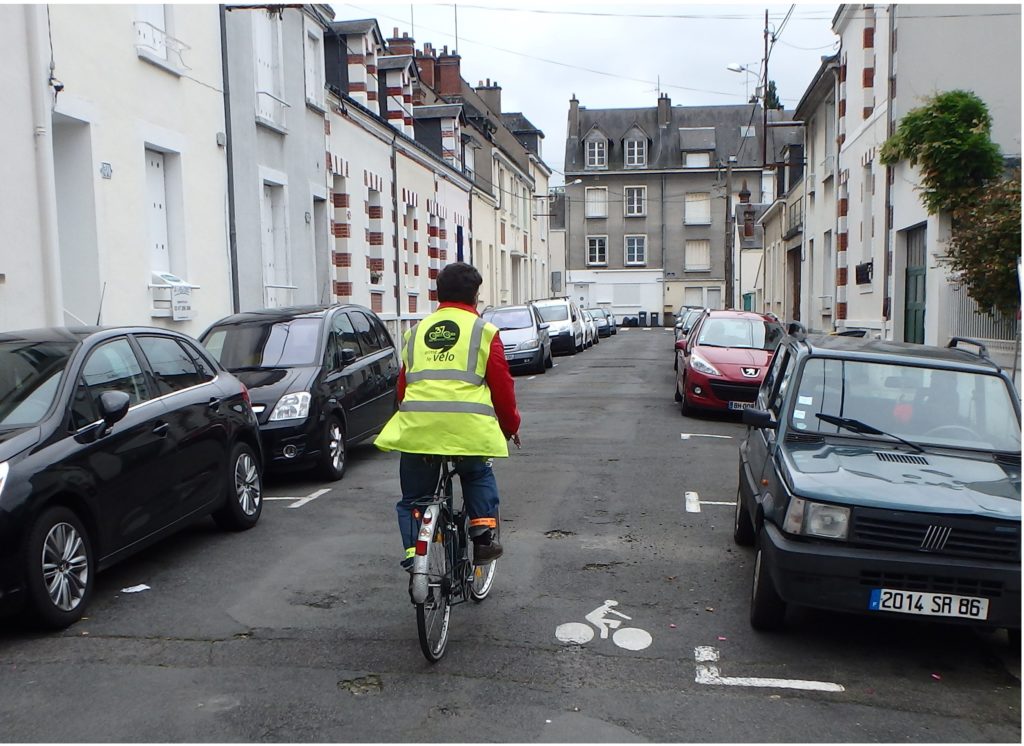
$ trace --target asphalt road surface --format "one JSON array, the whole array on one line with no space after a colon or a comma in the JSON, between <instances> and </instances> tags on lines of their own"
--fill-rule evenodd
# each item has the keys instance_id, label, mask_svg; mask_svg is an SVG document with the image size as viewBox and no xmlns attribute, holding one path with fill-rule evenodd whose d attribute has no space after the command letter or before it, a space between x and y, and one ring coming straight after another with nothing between
<instances>
[{"instance_id":1,"label":"asphalt road surface","mask_svg":"<svg viewBox=\"0 0 1024 746\"><path fill-rule=\"evenodd\" d=\"M524 449L495 465L501 490L504 547L493 594L484 603L453 607L448 655L438 664L428 664L420 654L393 511L398 492L397 455L355 448L343 481L327 485L303 477L270 478L261 524L244 534L223 534L207 519L101 575L87 618L60 634L40 634L9 625L0 629L0 722L4 741L632 742L651 741L714 742L1021 742L1020 660L1002 632L795 610L782 634L756 634L747 623L752 551L735 546L730 535L739 441L745 429L736 417L683 418L672 398L672 335L666 330L629 329L578 356L556 358L557 366L544 375L517 377Z\"/></svg>"}]
</instances>

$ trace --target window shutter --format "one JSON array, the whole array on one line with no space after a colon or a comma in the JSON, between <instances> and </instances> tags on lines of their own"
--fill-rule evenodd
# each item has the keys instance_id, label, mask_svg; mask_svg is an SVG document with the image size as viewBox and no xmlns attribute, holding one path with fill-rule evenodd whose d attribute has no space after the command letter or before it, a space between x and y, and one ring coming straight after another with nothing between
<instances>
[{"instance_id":1,"label":"window shutter","mask_svg":"<svg viewBox=\"0 0 1024 746\"><path fill-rule=\"evenodd\" d=\"M685 267L685 271L705 271L710 270L711 266L710 257L710 241L706 239L686 240Z\"/></svg>"},{"instance_id":2,"label":"window shutter","mask_svg":"<svg viewBox=\"0 0 1024 746\"><path fill-rule=\"evenodd\" d=\"M685 197L685 220L686 224L711 224L711 205L709 193L688 193Z\"/></svg>"}]
</instances>

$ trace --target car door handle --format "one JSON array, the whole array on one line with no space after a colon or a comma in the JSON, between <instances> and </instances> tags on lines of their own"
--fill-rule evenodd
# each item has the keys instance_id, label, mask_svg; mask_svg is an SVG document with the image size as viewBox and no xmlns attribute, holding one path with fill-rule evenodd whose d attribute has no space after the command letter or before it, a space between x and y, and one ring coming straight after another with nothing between
<instances>
[{"instance_id":1,"label":"car door handle","mask_svg":"<svg viewBox=\"0 0 1024 746\"><path fill-rule=\"evenodd\" d=\"M169 424L165 422L160 422L154 427L152 432L156 435L160 437L165 437L169 429Z\"/></svg>"},{"instance_id":2,"label":"car door handle","mask_svg":"<svg viewBox=\"0 0 1024 746\"><path fill-rule=\"evenodd\" d=\"M208 406L209 410L218 411L221 403L221 399L214 397L209 400Z\"/></svg>"}]
</instances>

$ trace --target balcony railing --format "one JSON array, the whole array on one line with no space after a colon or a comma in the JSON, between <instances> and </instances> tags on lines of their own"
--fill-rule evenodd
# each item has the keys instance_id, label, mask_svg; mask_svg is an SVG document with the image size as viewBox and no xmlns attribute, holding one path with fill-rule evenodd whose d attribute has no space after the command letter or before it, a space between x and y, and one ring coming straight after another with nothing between
<instances>
[{"instance_id":1,"label":"balcony railing","mask_svg":"<svg viewBox=\"0 0 1024 746\"><path fill-rule=\"evenodd\" d=\"M268 91L256 90L256 114L257 120L284 131L287 126L286 112L290 105L282 99Z\"/></svg>"},{"instance_id":2,"label":"balcony railing","mask_svg":"<svg viewBox=\"0 0 1024 746\"><path fill-rule=\"evenodd\" d=\"M802 231L804 215L803 202L803 198L797 200L791 205L789 205L786 211L786 223L783 239L789 239Z\"/></svg>"},{"instance_id":3,"label":"balcony railing","mask_svg":"<svg viewBox=\"0 0 1024 746\"><path fill-rule=\"evenodd\" d=\"M136 50L139 56L149 61L175 71L191 69L184 63L181 53L191 47L178 39L169 35L162 29L146 21L134 21L134 25L136 36Z\"/></svg>"}]
</instances>

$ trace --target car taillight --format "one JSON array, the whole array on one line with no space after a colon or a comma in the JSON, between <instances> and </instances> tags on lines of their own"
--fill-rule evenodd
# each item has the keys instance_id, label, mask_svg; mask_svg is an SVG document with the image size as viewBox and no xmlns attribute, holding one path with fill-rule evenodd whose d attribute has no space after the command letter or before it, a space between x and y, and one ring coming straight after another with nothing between
<instances>
[{"instance_id":1,"label":"car taillight","mask_svg":"<svg viewBox=\"0 0 1024 746\"><path fill-rule=\"evenodd\" d=\"M251 404L250 396L247 387L243 384L241 384L241 391L243 400L248 404Z\"/></svg>"}]
</instances>

